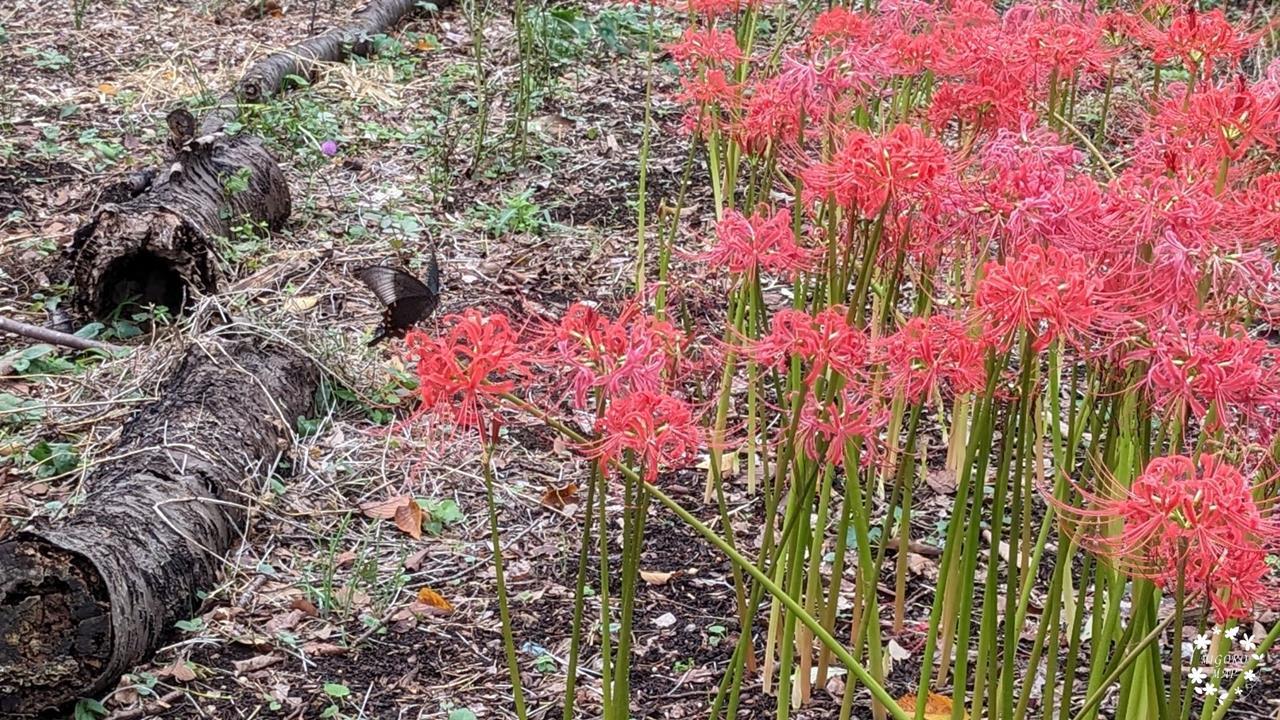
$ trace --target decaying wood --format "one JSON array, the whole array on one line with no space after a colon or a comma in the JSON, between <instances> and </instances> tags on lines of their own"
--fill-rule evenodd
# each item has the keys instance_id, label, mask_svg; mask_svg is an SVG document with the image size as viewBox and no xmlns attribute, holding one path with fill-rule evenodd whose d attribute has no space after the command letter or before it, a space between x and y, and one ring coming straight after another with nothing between
<instances>
[{"instance_id":1,"label":"decaying wood","mask_svg":"<svg viewBox=\"0 0 1280 720\"><path fill-rule=\"evenodd\" d=\"M0 716L35 713L100 693L153 650L176 621L192 616L197 591L214 586L223 557L242 530L244 496L253 494L253 484L289 451L297 418L307 412L319 380L316 365L293 350L248 339L194 344L157 399L125 424L118 445L84 483L84 498L71 516L62 521L33 525L0 545Z\"/></svg>"},{"instance_id":2,"label":"decaying wood","mask_svg":"<svg viewBox=\"0 0 1280 720\"><path fill-rule=\"evenodd\" d=\"M143 306L164 305L177 313L196 295L217 292L221 283L216 244L241 223L278 230L291 213L288 185L276 161L257 138L222 133L227 124L238 117L241 104L261 102L279 93L288 75L310 76L315 62L340 60L352 53L365 55L371 48L369 36L384 32L415 8L416 0L374 0L355 14L350 25L318 35L257 62L198 124L182 110L168 117L174 156L170 166L151 175L140 173L105 194L112 201L98 208L91 219L76 232L70 253L76 305L90 316L101 318L128 300Z\"/></svg>"},{"instance_id":3,"label":"decaying wood","mask_svg":"<svg viewBox=\"0 0 1280 720\"><path fill-rule=\"evenodd\" d=\"M385 32L415 8L419 0L375 0L353 15L352 22L346 27L336 28L267 57L250 68L232 90L221 97L216 108L205 116L200 126L200 134L210 134L218 131L238 117L240 103L261 103L279 93L288 75L312 79L314 64L318 62L337 62L350 55L365 56L372 51L369 37Z\"/></svg>"}]
</instances>

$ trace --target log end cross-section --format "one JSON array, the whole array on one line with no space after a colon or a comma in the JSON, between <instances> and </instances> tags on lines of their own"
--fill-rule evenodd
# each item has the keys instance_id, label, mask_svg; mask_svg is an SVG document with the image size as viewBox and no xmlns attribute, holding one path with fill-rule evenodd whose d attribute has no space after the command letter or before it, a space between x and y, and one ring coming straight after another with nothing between
<instances>
[{"instance_id":1,"label":"log end cross-section","mask_svg":"<svg viewBox=\"0 0 1280 720\"><path fill-rule=\"evenodd\" d=\"M32 526L0 547L0 716L35 713L101 692L157 646L176 621L192 616L198 591L215 585L223 556L239 536L244 496L254 494L253 479L263 476L288 451L297 418L307 411L319 378L314 363L290 349L242 340L194 345L156 399L125 425L112 459L100 465L85 482L85 496L76 513L62 522Z\"/></svg>"}]
</instances>

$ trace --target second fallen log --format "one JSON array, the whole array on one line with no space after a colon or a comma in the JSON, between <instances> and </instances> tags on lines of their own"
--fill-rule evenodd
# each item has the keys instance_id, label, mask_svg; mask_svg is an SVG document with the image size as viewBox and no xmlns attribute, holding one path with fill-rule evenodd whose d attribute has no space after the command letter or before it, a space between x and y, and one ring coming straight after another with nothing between
<instances>
[{"instance_id":1,"label":"second fallen log","mask_svg":"<svg viewBox=\"0 0 1280 720\"><path fill-rule=\"evenodd\" d=\"M159 396L126 424L110 458L86 479L84 501L66 521L30 527L0 546L0 716L34 714L103 692L131 667L147 658L177 621L189 618L197 606L196 592L214 587L226 552L239 535L245 497L254 495L254 481L268 473L290 448L297 419L307 411L318 383L318 371L313 362L288 348L263 345L260 340L242 339L194 344Z\"/></svg>"}]
</instances>

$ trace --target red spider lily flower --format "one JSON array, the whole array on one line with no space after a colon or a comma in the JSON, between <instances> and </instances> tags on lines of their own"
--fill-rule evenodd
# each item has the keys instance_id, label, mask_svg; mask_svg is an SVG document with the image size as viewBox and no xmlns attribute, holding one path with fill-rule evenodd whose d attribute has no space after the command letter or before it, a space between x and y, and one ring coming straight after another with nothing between
<instances>
[{"instance_id":1,"label":"red spider lily flower","mask_svg":"<svg viewBox=\"0 0 1280 720\"><path fill-rule=\"evenodd\" d=\"M910 403L920 402L944 383L957 393L974 392L985 387L986 371L983 345L979 339L973 338L961 322L939 315L926 318L914 317L896 332L876 341L873 359L886 365L888 389L901 392Z\"/></svg>"},{"instance_id":2,"label":"red spider lily flower","mask_svg":"<svg viewBox=\"0 0 1280 720\"><path fill-rule=\"evenodd\" d=\"M673 5L685 14L699 16L710 19L735 15L744 10L757 7L763 4L760 0L674 0Z\"/></svg>"},{"instance_id":3,"label":"red spider lily flower","mask_svg":"<svg viewBox=\"0 0 1280 720\"><path fill-rule=\"evenodd\" d=\"M500 314L486 315L475 309L469 309L462 314L443 318L447 329L442 337L434 337L418 330L409 331L405 340L409 357L415 361L421 400L420 412L429 412L450 417L458 426L482 427L485 406L496 401L496 397L515 390L518 378L527 377L529 356L505 315Z\"/></svg>"},{"instance_id":4,"label":"red spider lily flower","mask_svg":"<svg viewBox=\"0 0 1280 720\"><path fill-rule=\"evenodd\" d=\"M1031 56L1039 66L1055 71L1062 77L1068 77L1072 74L1084 70L1097 70L1113 55L1102 43L1102 28L1093 22L1085 21L1063 22L1061 18L1050 17L1038 20L1028 28L1027 38Z\"/></svg>"},{"instance_id":5,"label":"red spider lily flower","mask_svg":"<svg viewBox=\"0 0 1280 720\"><path fill-rule=\"evenodd\" d=\"M1247 337L1241 332L1234 335L1223 335L1202 325L1183 328L1175 324L1152 332L1152 347L1133 352L1131 357L1146 360L1149 364L1145 382L1157 406L1165 409L1179 402L1197 418L1204 419L1212 407L1219 423L1236 419L1265 420L1269 410L1280 408L1280 373L1277 369L1276 351L1264 340Z\"/></svg>"},{"instance_id":6,"label":"red spider lily flower","mask_svg":"<svg viewBox=\"0 0 1280 720\"><path fill-rule=\"evenodd\" d=\"M734 138L745 148L752 152L761 152L772 146L797 146L802 142L807 128L819 128L832 117L840 116L855 99L851 89L864 90L872 85L877 67L870 63L851 65L848 58L840 56L828 61L784 58L781 71L777 75L756 80L751 86L742 117L734 128Z\"/></svg>"},{"instance_id":7,"label":"red spider lily flower","mask_svg":"<svg viewBox=\"0 0 1280 720\"><path fill-rule=\"evenodd\" d=\"M1259 40L1260 34L1241 34L1227 19L1221 9L1206 13L1198 12L1193 5L1173 19L1165 31L1146 22L1139 16L1132 16L1130 26L1139 42L1152 50L1154 60L1159 63L1175 58L1180 59L1188 72L1199 72L1206 77L1212 74L1216 65L1223 62L1234 64Z\"/></svg>"},{"instance_id":8,"label":"red spider lily flower","mask_svg":"<svg viewBox=\"0 0 1280 720\"><path fill-rule=\"evenodd\" d=\"M1054 247L1047 250L1031 245L1018 259L1010 258L1003 264L988 262L975 296L975 306L985 322L990 337L995 344L1007 347L1015 330L1024 330L1031 334L1036 349L1041 351L1059 336L1075 343L1081 341L1103 314L1099 280L1092 275L1084 258L1070 256Z\"/></svg>"},{"instance_id":9,"label":"red spider lily flower","mask_svg":"<svg viewBox=\"0 0 1280 720\"><path fill-rule=\"evenodd\" d=\"M899 124L881 138L858 131L851 132L830 162L814 164L802 172L806 194L819 200L830 195L842 206L860 209L867 216L877 215L890 200L907 193L926 191L948 168L947 153L940 143L913 126Z\"/></svg>"},{"instance_id":10,"label":"red spider lily flower","mask_svg":"<svg viewBox=\"0 0 1280 720\"><path fill-rule=\"evenodd\" d=\"M586 453L607 467L610 462L626 463L626 453L633 453L635 462L639 464L646 482L654 483L660 470L684 467L693 462L703 445L703 431L695 421L691 407L684 401L669 395L647 391L641 391L613 400L597 424L598 441L586 449Z\"/></svg>"},{"instance_id":11,"label":"red spider lily flower","mask_svg":"<svg viewBox=\"0 0 1280 720\"><path fill-rule=\"evenodd\" d=\"M735 274L744 274L753 279L762 270L794 276L798 272L812 268L818 257L814 251L799 246L795 241L790 210L783 209L772 214L755 213L749 218L736 211L727 211L716 227L717 245L698 257L714 267L723 267Z\"/></svg>"},{"instance_id":12,"label":"red spider lily flower","mask_svg":"<svg viewBox=\"0 0 1280 720\"><path fill-rule=\"evenodd\" d=\"M852 41L864 41L870 33L873 22L864 14L851 11L842 6L837 6L818 15L812 26L810 35L813 40L828 43L846 43Z\"/></svg>"},{"instance_id":13,"label":"red spider lily flower","mask_svg":"<svg viewBox=\"0 0 1280 720\"><path fill-rule=\"evenodd\" d=\"M688 27L684 32L681 40L668 46L669 51L677 62L687 67L699 67L712 68L726 65L733 66L742 61L743 56L733 32L729 30L717 30L713 28Z\"/></svg>"},{"instance_id":14,"label":"red spider lily flower","mask_svg":"<svg viewBox=\"0 0 1280 720\"><path fill-rule=\"evenodd\" d=\"M1128 574L1149 579L1165 590L1176 585L1181 571L1188 595L1210 600L1219 622L1246 617L1259 602L1277 597L1263 585L1269 572L1265 560L1267 552L1280 537L1280 527L1255 501L1254 490L1237 469L1211 454L1201 455L1198 465L1192 458L1180 455L1154 458L1128 488L1114 487L1098 492L1078 487L1088 507L1074 507L1049 499L1067 519L1075 523L1079 541L1087 549L1107 558Z\"/></svg>"},{"instance_id":15,"label":"red spider lily flower","mask_svg":"<svg viewBox=\"0 0 1280 720\"><path fill-rule=\"evenodd\" d=\"M869 351L869 340L865 332L849 324L846 318L846 307L833 305L813 316L798 310L786 309L778 311L771 319L770 332L765 336L746 345L745 353L762 364L781 369L795 356L811 366L806 378L810 383L829 370L847 379L859 378L866 374Z\"/></svg>"},{"instance_id":16,"label":"red spider lily flower","mask_svg":"<svg viewBox=\"0 0 1280 720\"><path fill-rule=\"evenodd\" d=\"M1171 99L1153 120L1154 124L1189 152L1201 147L1212 150L1203 164L1213 166L1219 158L1239 159L1257 143L1274 150L1280 131L1280 95L1250 83L1241 75L1233 82L1202 89L1178 100Z\"/></svg>"},{"instance_id":17,"label":"red spider lily flower","mask_svg":"<svg viewBox=\"0 0 1280 720\"><path fill-rule=\"evenodd\" d=\"M729 80L723 69L713 68L695 77L680 77L682 91L677 95L677 99L691 106L691 111L699 112L706 108L719 107L729 111L736 110L741 100L741 87Z\"/></svg>"},{"instance_id":18,"label":"red spider lily flower","mask_svg":"<svg viewBox=\"0 0 1280 720\"><path fill-rule=\"evenodd\" d=\"M1248 188L1232 197L1234 206L1227 214L1231 221L1233 234L1252 244L1273 241L1280 236L1280 173L1271 173L1255 177Z\"/></svg>"},{"instance_id":19,"label":"red spider lily flower","mask_svg":"<svg viewBox=\"0 0 1280 720\"><path fill-rule=\"evenodd\" d=\"M864 465L870 465L875 458L876 440L880 431L887 423L889 415L881 403L874 401L861 387L853 388L845 387L835 402L823 403L811 395L800 413L797 437L806 455L812 460L844 466L847 448L862 440L860 461Z\"/></svg>"},{"instance_id":20,"label":"red spider lily flower","mask_svg":"<svg viewBox=\"0 0 1280 720\"><path fill-rule=\"evenodd\" d=\"M567 370L574 404L578 408L586 407L589 393L596 388L611 396L637 392L658 392L664 385L664 375L670 371L679 353L682 342L682 335L669 323L643 314L636 303L625 309L615 321L592 308L577 302L567 310L559 323L550 328L551 351L544 353L546 364Z\"/></svg>"}]
</instances>

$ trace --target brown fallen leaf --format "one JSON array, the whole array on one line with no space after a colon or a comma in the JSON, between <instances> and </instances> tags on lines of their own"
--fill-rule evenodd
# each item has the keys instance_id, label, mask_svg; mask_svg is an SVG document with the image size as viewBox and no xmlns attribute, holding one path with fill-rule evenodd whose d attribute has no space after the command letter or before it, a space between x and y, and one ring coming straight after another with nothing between
<instances>
[{"instance_id":1,"label":"brown fallen leaf","mask_svg":"<svg viewBox=\"0 0 1280 720\"><path fill-rule=\"evenodd\" d=\"M288 299L284 304L284 308L291 313L300 314L312 309L316 307L318 303L318 298L312 294L307 296L294 296Z\"/></svg>"},{"instance_id":2,"label":"brown fallen leaf","mask_svg":"<svg viewBox=\"0 0 1280 720\"><path fill-rule=\"evenodd\" d=\"M361 504L361 511L368 517L378 519L392 519L398 528L410 535L415 539L420 539L422 522L424 515L421 507L411 495L400 495L384 501Z\"/></svg>"},{"instance_id":3,"label":"brown fallen leaf","mask_svg":"<svg viewBox=\"0 0 1280 720\"><path fill-rule=\"evenodd\" d=\"M176 681L185 683L190 682L196 679L196 674L184 660L178 659L167 669L167 673Z\"/></svg>"},{"instance_id":4,"label":"brown fallen leaf","mask_svg":"<svg viewBox=\"0 0 1280 720\"><path fill-rule=\"evenodd\" d=\"M424 513L420 505L411 499L410 502L397 508L394 517L394 524L401 530L416 540L421 539Z\"/></svg>"},{"instance_id":5,"label":"brown fallen leaf","mask_svg":"<svg viewBox=\"0 0 1280 720\"><path fill-rule=\"evenodd\" d=\"M577 483L572 482L560 488L550 488L541 496L541 504L550 508L557 510L563 510L565 506L576 502L577 499L578 487Z\"/></svg>"},{"instance_id":6,"label":"brown fallen leaf","mask_svg":"<svg viewBox=\"0 0 1280 720\"><path fill-rule=\"evenodd\" d=\"M99 85L97 89L101 93L107 96L112 97L116 95L118 91L117 87L113 83L105 82Z\"/></svg>"},{"instance_id":7,"label":"brown fallen leaf","mask_svg":"<svg viewBox=\"0 0 1280 720\"><path fill-rule=\"evenodd\" d=\"M408 502L413 502L413 498L408 495L400 495L388 499L384 501L365 503L360 506L362 513L368 517L378 519L392 519L395 515L396 509Z\"/></svg>"},{"instance_id":8,"label":"brown fallen leaf","mask_svg":"<svg viewBox=\"0 0 1280 720\"><path fill-rule=\"evenodd\" d=\"M672 579L677 574L672 572L651 571L641 570L640 573L641 578L648 584L657 586L664 585Z\"/></svg>"},{"instance_id":9,"label":"brown fallen leaf","mask_svg":"<svg viewBox=\"0 0 1280 720\"><path fill-rule=\"evenodd\" d=\"M415 571L419 570L431 549L429 548L424 548L417 551L405 559L404 565L405 569L411 571Z\"/></svg>"},{"instance_id":10,"label":"brown fallen leaf","mask_svg":"<svg viewBox=\"0 0 1280 720\"><path fill-rule=\"evenodd\" d=\"M440 609L448 613L453 612L454 608L451 603L437 592L427 587L422 587L417 594L417 599L419 603Z\"/></svg>"},{"instance_id":11,"label":"brown fallen leaf","mask_svg":"<svg viewBox=\"0 0 1280 720\"><path fill-rule=\"evenodd\" d=\"M233 668L237 674L241 674L258 671L270 667L283 661L283 657L272 654L265 654L251 657L245 660L233 661Z\"/></svg>"},{"instance_id":12,"label":"brown fallen leaf","mask_svg":"<svg viewBox=\"0 0 1280 720\"><path fill-rule=\"evenodd\" d=\"M272 636L278 635L281 631L289 630L296 626L305 616L301 610L294 609L282 614L272 617L265 625L266 632Z\"/></svg>"},{"instance_id":13,"label":"brown fallen leaf","mask_svg":"<svg viewBox=\"0 0 1280 720\"><path fill-rule=\"evenodd\" d=\"M304 652L311 656L322 657L328 657L342 655L348 652L348 649L342 646L330 643L312 642L308 642L303 645Z\"/></svg>"},{"instance_id":14,"label":"brown fallen leaf","mask_svg":"<svg viewBox=\"0 0 1280 720\"><path fill-rule=\"evenodd\" d=\"M317 617L319 613L317 609L311 601L301 595L293 599L290 604L291 608L300 611L309 617Z\"/></svg>"},{"instance_id":15,"label":"brown fallen leaf","mask_svg":"<svg viewBox=\"0 0 1280 720\"><path fill-rule=\"evenodd\" d=\"M951 697L935 693L930 693L925 701L924 714L925 720L950 720L953 705ZM911 714L916 713L916 695L913 693L905 695L898 699L897 703L904 712ZM962 712L961 716L964 720L968 718L967 712Z\"/></svg>"},{"instance_id":16,"label":"brown fallen leaf","mask_svg":"<svg viewBox=\"0 0 1280 720\"><path fill-rule=\"evenodd\" d=\"M925 478L926 484L937 493L941 495L954 495L957 489L957 478L955 472L944 468L930 470L926 473Z\"/></svg>"}]
</instances>

